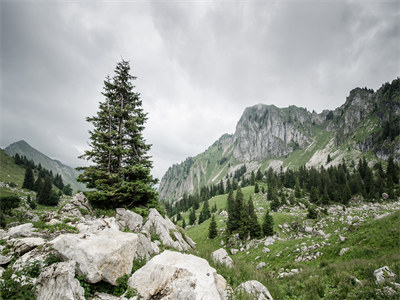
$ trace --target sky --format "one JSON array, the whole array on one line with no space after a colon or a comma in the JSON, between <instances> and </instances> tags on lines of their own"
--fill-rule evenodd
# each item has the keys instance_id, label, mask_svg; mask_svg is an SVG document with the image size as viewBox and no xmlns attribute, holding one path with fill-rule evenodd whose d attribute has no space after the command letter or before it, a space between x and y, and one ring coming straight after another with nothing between
<instances>
[{"instance_id":1,"label":"sky","mask_svg":"<svg viewBox=\"0 0 400 300\"><path fill-rule=\"evenodd\" d=\"M96 114L99 102L105 100L101 94L105 77L113 74L116 64L123 59L130 62L132 75L136 76L135 91L140 93L144 111L149 114L144 135L147 142L153 145L150 153L154 166L151 174L160 179L169 167L205 150L224 133L234 133L236 124L245 108L261 103L284 107L295 105L319 112L325 109L334 109L344 103L351 89L359 87L379 88L382 84L398 77L400 72L400 1L368 0L248 1L234 0L172 1L90 1L63 0L41 1L0 0L0 45L1 83L0 147L3 148L16 141L23 140L50 157L73 167L87 165L85 161L78 158L88 146L90 125L85 118Z\"/></svg>"}]
</instances>

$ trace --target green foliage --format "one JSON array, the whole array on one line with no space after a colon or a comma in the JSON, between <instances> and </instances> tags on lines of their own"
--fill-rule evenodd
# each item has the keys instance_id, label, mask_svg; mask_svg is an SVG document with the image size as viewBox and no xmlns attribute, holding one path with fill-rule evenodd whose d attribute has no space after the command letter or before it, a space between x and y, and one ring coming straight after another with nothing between
<instances>
[{"instance_id":1,"label":"green foliage","mask_svg":"<svg viewBox=\"0 0 400 300\"><path fill-rule=\"evenodd\" d=\"M34 229L35 227L37 230L44 231L46 230L52 233L53 232L60 231L64 231L72 233L78 233L78 231L76 227L66 224L65 222L53 225L48 225L42 221L40 220L41 221L33 222Z\"/></svg>"},{"instance_id":2,"label":"green foliage","mask_svg":"<svg viewBox=\"0 0 400 300\"><path fill-rule=\"evenodd\" d=\"M189 218L189 225L191 225L195 224L196 220L196 214L194 209L193 207L190 211Z\"/></svg>"},{"instance_id":3,"label":"green foliage","mask_svg":"<svg viewBox=\"0 0 400 300\"><path fill-rule=\"evenodd\" d=\"M0 199L0 206L1 212L10 213L11 209L19 207L20 203L20 199L18 196L14 195L9 195L11 196L1 196Z\"/></svg>"},{"instance_id":4,"label":"green foliage","mask_svg":"<svg viewBox=\"0 0 400 300\"><path fill-rule=\"evenodd\" d=\"M272 236L274 235L274 231L273 227L274 225L274 221L272 215L267 211L264 217L264 219L262 227L263 232L264 236Z\"/></svg>"},{"instance_id":5,"label":"green foliage","mask_svg":"<svg viewBox=\"0 0 400 300\"><path fill-rule=\"evenodd\" d=\"M210 239L214 239L218 234L217 227L214 215L213 215L211 219L211 220L208 232L208 236Z\"/></svg>"},{"instance_id":6,"label":"green foliage","mask_svg":"<svg viewBox=\"0 0 400 300\"><path fill-rule=\"evenodd\" d=\"M128 289L127 282L129 278L129 274L125 274L118 278L115 286L110 284L103 281L93 284L88 283L86 277L78 275L76 277L80 283L84 290L85 299L88 299L96 293L104 293L111 294L118 297L122 296ZM134 290L130 290L130 294L134 294Z\"/></svg>"},{"instance_id":7,"label":"green foliage","mask_svg":"<svg viewBox=\"0 0 400 300\"><path fill-rule=\"evenodd\" d=\"M36 198L38 203L43 205L52 206L58 206L59 196L53 189L52 191L52 178L49 176L47 176L44 181L43 185L39 188Z\"/></svg>"},{"instance_id":8,"label":"green foliage","mask_svg":"<svg viewBox=\"0 0 400 300\"><path fill-rule=\"evenodd\" d=\"M95 129L90 132L91 149L86 151L81 157L94 162L93 166L77 168L84 171L78 178L78 181L86 183L88 188L94 189L88 193L88 198L95 207L106 208L146 206L155 201L157 195L154 186L157 182L150 174L152 163L147 155L151 145L146 144L142 134L147 118L141 107L142 103L138 93L134 92L133 80L137 78L129 74L130 68L128 61L123 61L117 64L113 78L107 77L104 83L104 101L99 103L99 109L96 116L87 118L87 121L93 124Z\"/></svg>"},{"instance_id":9,"label":"green foliage","mask_svg":"<svg viewBox=\"0 0 400 300\"><path fill-rule=\"evenodd\" d=\"M62 190L63 194L67 195L68 196L72 196L72 191L73 191L70 185L71 184L68 184L64 186Z\"/></svg>"},{"instance_id":10,"label":"green foliage","mask_svg":"<svg viewBox=\"0 0 400 300\"><path fill-rule=\"evenodd\" d=\"M200 224L206 220L210 218L211 214L210 215L209 205L208 201L205 201L203 205L203 207L200 213L199 220L199 224Z\"/></svg>"},{"instance_id":11,"label":"green foliage","mask_svg":"<svg viewBox=\"0 0 400 300\"><path fill-rule=\"evenodd\" d=\"M310 205L308 208L307 218L312 219L317 219L318 215L317 209L316 209L315 205Z\"/></svg>"},{"instance_id":12,"label":"green foliage","mask_svg":"<svg viewBox=\"0 0 400 300\"><path fill-rule=\"evenodd\" d=\"M26 168L24 180L22 187L23 188L30 189L28 190L33 190L34 182L34 177L32 169L28 166Z\"/></svg>"}]
</instances>

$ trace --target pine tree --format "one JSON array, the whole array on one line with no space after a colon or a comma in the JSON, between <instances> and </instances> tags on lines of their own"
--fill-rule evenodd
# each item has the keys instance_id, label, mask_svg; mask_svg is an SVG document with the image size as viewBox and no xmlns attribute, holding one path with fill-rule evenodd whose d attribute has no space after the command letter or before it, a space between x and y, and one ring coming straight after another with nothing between
<instances>
[{"instance_id":1,"label":"pine tree","mask_svg":"<svg viewBox=\"0 0 400 300\"><path fill-rule=\"evenodd\" d=\"M53 195L51 195L52 189L52 180L50 176L46 177L42 187L41 188L37 193L37 201L39 204L48 205L50 197Z\"/></svg>"},{"instance_id":2,"label":"pine tree","mask_svg":"<svg viewBox=\"0 0 400 300\"><path fill-rule=\"evenodd\" d=\"M249 232L251 238L259 238L261 235L261 228L258 222L258 219L254 209L254 206L253 201L251 196L248 201L247 210L246 216L248 220L247 222L248 228L248 234Z\"/></svg>"},{"instance_id":3,"label":"pine tree","mask_svg":"<svg viewBox=\"0 0 400 300\"><path fill-rule=\"evenodd\" d=\"M390 156L388 160L387 172L386 177L391 177L391 179L394 184L398 184L399 182L399 173L393 159L393 156Z\"/></svg>"},{"instance_id":4,"label":"pine tree","mask_svg":"<svg viewBox=\"0 0 400 300\"><path fill-rule=\"evenodd\" d=\"M295 197L298 199L302 197L302 193L300 185L299 178L296 178L295 189Z\"/></svg>"},{"instance_id":5,"label":"pine tree","mask_svg":"<svg viewBox=\"0 0 400 300\"><path fill-rule=\"evenodd\" d=\"M310 195L310 202L314 203L318 203L319 201L318 189L315 186L311 188Z\"/></svg>"},{"instance_id":6,"label":"pine tree","mask_svg":"<svg viewBox=\"0 0 400 300\"><path fill-rule=\"evenodd\" d=\"M208 233L208 237L211 239L213 239L217 236L218 232L217 231L217 227L214 215L213 215L211 219L211 220Z\"/></svg>"},{"instance_id":7,"label":"pine tree","mask_svg":"<svg viewBox=\"0 0 400 300\"><path fill-rule=\"evenodd\" d=\"M255 192L256 194L260 192L259 186L257 182L255 184L254 194Z\"/></svg>"},{"instance_id":8,"label":"pine tree","mask_svg":"<svg viewBox=\"0 0 400 300\"><path fill-rule=\"evenodd\" d=\"M142 134L147 117L142 108L142 101L137 93L133 91L134 87L132 83L136 78L129 74L130 68L129 63L124 60L116 65L114 78L107 76L104 82L104 94L105 100L99 104L98 114L86 120L94 125L94 130L90 131L90 148L80 157L93 162L91 166L77 168L85 172L78 177L78 181L86 183L88 188L92 189L88 194L88 199L97 207L113 207L158 206L154 185L158 182L149 174L153 164L147 154L151 145L146 144Z\"/></svg>"},{"instance_id":9,"label":"pine tree","mask_svg":"<svg viewBox=\"0 0 400 300\"><path fill-rule=\"evenodd\" d=\"M193 207L190 211L189 218L189 225L194 225L196 221L196 214L194 209Z\"/></svg>"},{"instance_id":10,"label":"pine tree","mask_svg":"<svg viewBox=\"0 0 400 300\"><path fill-rule=\"evenodd\" d=\"M233 191L231 190L230 189L227 198L227 207L228 213L227 226L227 230L230 235L233 231L234 225L234 219L233 221L234 215L234 210L235 202L233 196Z\"/></svg>"},{"instance_id":11,"label":"pine tree","mask_svg":"<svg viewBox=\"0 0 400 300\"><path fill-rule=\"evenodd\" d=\"M250 185L254 186L252 185L256 185L255 184L256 179L254 171L251 172Z\"/></svg>"},{"instance_id":12,"label":"pine tree","mask_svg":"<svg viewBox=\"0 0 400 300\"><path fill-rule=\"evenodd\" d=\"M269 211L267 211L264 217L264 221L262 227L264 236L273 236L274 234L274 232L273 227L274 223L272 215L270 215Z\"/></svg>"},{"instance_id":13,"label":"pine tree","mask_svg":"<svg viewBox=\"0 0 400 300\"><path fill-rule=\"evenodd\" d=\"M24 181L22 187L23 188L30 189L28 190L33 190L34 186L34 177L32 169L28 166L25 171Z\"/></svg>"},{"instance_id":14,"label":"pine tree","mask_svg":"<svg viewBox=\"0 0 400 300\"><path fill-rule=\"evenodd\" d=\"M182 228L185 229L186 227L186 222L184 217L182 223Z\"/></svg>"},{"instance_id":15,"label":"pine tree","mask_svg":"<svg viewBox=\"0 0 400 300\"><path fill-rule=\"evenodd\" d=\"M199 224L203 223L206 220L210 218L210 213L208 200L205 200L202 209L200 213L199 220Z\"/></svg>"}]
</instances>

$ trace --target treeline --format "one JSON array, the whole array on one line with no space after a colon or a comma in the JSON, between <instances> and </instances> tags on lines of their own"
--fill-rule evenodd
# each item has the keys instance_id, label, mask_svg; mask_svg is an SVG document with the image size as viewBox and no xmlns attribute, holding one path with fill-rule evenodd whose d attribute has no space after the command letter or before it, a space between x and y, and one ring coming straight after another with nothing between
<instances>
[{"instance_id":1,"label":"treeline","mask_svg":"<svg viewBox=\"0 0 400 300\"><path fill-rule=\"evenodd\" d=\"M32 160L28 160L25 156L21 156L17 153L14 157L14 162L18 165L25 166L25 172L24 179L22 187L36 192L36 199L37 203L45 205L55 206L58 204L59 198L62 194L68 195L72 195L72 189L69 184L64 185L61 174L56 174L55 177L50 169L50 171L42 167L41 164L36 165ZM53 190L53 184L59 189L58 193ZM36 173L36 179L34 178Z\"/></svg>"}]
</instances>

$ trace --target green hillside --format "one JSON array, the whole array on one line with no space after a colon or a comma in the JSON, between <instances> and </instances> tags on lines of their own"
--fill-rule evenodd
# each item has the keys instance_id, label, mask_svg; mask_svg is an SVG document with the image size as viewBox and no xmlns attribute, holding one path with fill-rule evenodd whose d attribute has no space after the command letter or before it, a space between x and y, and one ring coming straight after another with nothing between
<instances>
[{"instance_id":1,"label":"green hillside","mask_svg":"<svg viewBox=\"0 0 400 300\"><path fill-rule=\"evenodd\" d=\"M398 203L387 202L378 206L371 204L356 204L349 206L344 210L340 207L333 207L331 212L314 220L307 219L306 210L294 208L272 213L274 220L275 242L268 246L269 252L265 252L264 240L243 241L237 246L228 247L223 231L226 223L226 217L221 217L218 212L215 216L220 235L216 239L207 238L210 219L201 224L188 228L187 233L197 244L197 254L209 261L227 280L234 288L245 280L258 280L267 287L275 299L371 299L377 297L377 291L384 286L374 283L373 271L386 265L397 274L396 282L399 282L400 272L400 212ZM260 222L270 203L262 193L254 195L254 187L242 188L245 200L251 195L253 197L256 209L262 207L257 214ZM234 262L234 267L230 269L214 263L211 259L210 254L221 247L222 243ZM219 212L226 208L226 194L209 199L210 207L216 203ZM318 258L308 261L295 261L303 252L303 247L310 254L321 253ZM305 225L314 228L322 228L324 235L306 235L302 229ZM257 265L262 261L267 265L257 270ZM232 256L229 249L237 249L238 253ZM182 214L188 224L188 213ZM342 255L338 254L345 248L350 248ZM287 275L292 269L299 273ZM349 220L361 220L349 225ZM378 299L396 299L384 296ZM339 237L346 239L340 243ZM378 215L382 215L381 219L376 219ZM197 218L201 209L197 210Z\"/></svg>"},{"instance_id":2,"label":"green hillside","mask_svg":"<svg viewBox=\"0 0 400 300\"><path fill-rule=\"evenodd\" d=\"M6 183L14 183L19 187L21 187L24 179L25 169L21 166L16 165L14 162L13 158L8 155L3 151L5 150L0 149L0 181Z\"/></svg>"}]
</instances>

